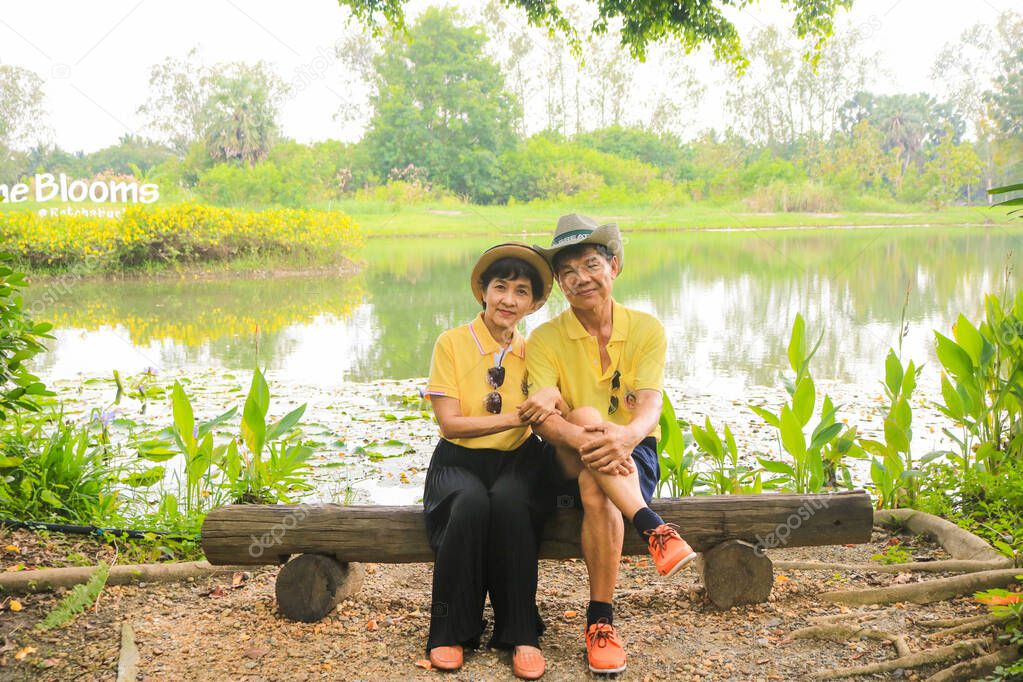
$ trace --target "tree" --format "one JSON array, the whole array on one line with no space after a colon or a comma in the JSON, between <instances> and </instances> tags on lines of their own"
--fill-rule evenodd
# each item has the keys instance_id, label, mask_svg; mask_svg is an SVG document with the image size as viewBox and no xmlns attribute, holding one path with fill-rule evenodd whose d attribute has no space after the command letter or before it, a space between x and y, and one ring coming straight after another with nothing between
<instances>
[{"instance_id":1,"label":"tree","mask_svg":"<svg viewBox=\"0 0 1023 682\"><path fill-rule=\"evenodd\" d=\"M970 143L956 143L952 130L948 130L936 147L934 156L925 166L925 180L930 186L930 197L937 207L955 200L965 188L966 198L970 200L972 186L980 180L983 164Z\"/></svg>"},{"instance_id":2,"label":"tree","mask_svg":"<svg viewBox=\"0 0 1023 682\"><path fill-rule=\"evenodd\" d=\"M493 200L499 190L498 156L515 143L513 124L519 104L505 90L500 68L483 54L485 37L481 28L458 26L453 10L432 8L425 11L406 39L391 40L383 53L376 61L377 93L373 98L374 114L364 143L381 177L412 165L426 172L430 180L479 201Z\"/></svg>"},{"instance_id":3,"label":"tree","mask_svg":"<svg viewBox=\"0 0 1023 682\"><path fill-rule=\"evenodd\" d=\"M138 111L146 118L146 126L181 157L188 155L196 143L202 143L212 159L222 161L240 161L251 164L265 157L278 134L279 109L288 89L270 66L262 62L251 65L242 63L203 65L199 59L197 51L193 49L182 60L170 57L150 69L150 95Z\"/></svg>"},{"instance_id":4,"label":"tree","mask_svg":"<svg viewBox=\"0 0 1023 682\"><path fill-rule=\"evenodd\" d=\"M0 64L0 181L5 181L19 174L24 163L24 155L19 152L45 134L45 112L43 108L44 95L42 89L42 81L38 75L31 71L12 65Z\"/></svg>"},{"instance_id":5,"label":"tree","mask_svg":"<svg viewBox=\"0 0 1023 682\"><path fill-rule=\"evenodd\" d=\"M135 135L125 134L119 139L118 143L92 153L82 159L91 174L98 173L109 170L124 175L143 174L170 157L172 153L168 148Z\"/></svg>"},{"instance_id":6,"label":"tree","mask_svg":"<svg viewBox=\"0 0 1023 682\"><path fill-rule=\"evenodd\" d=\"M954 142L958 143L964 130L964 123L950 104L939 102L926 93L883 95L860 92L845 104L842 109L843 129L851 132L861 121L866 121L882 132L884 151L895 151L904 173L910 164L919 164L923 162L926 149L938 143L948 133L952 135Z\"/></svg>"},{"instance_id":7,"label":"tree","mask_svg":"<svg viewBox=\"0 0 1023 682\"><path fill-rule=\"evenodd\" d=\"M146 125L181 156L186 154L191 144L202 139L204 132L203 111L208 98L211 70L199 61L197 50L193 48L183 59L167 58L161 63L151 66L149 83L150 95L137 111L146 118Z\"/></svg>"},{"instance_id":8,"label":"tree","mask_svg":"<svg viewBox=\"0 0 1023 682\"><path fill-rule=\"evenodd\" d=\"M807 140L822 141L841 125L841 104L862 88L875 57L861 55L858 51L858 34L854 31L835 36L823 50L816 66L799 57L805 48L772 26L754 32L747 51L751 65L746 73L735 77L727 102L738 124L738 133L755 142L762 142L775 147L790 146Z\"/></svg>"},{"instance_id":9,"label":"tree","mask_svg":"<svg viewBox=\"0 0 1023 682\"><path fill-rule=\"evenodd\" d=\"M994 89L986 93L984 98L990 109L990 115L998 130L1004 137L1023 137L1023 47L1018 47L1004 58L1001 71L995 78Z\"/></svg>"},{"instance_id":10,"label":"tree","mask_svg":"<svg viewBox=\"0 0 1023 682\"><path fill-rule=\"evenodd\" d=\"M253 65L235 63L221 68L211 77L209 95L202 109L201 118L207 151L214 161L241 162L251 166L265 159L279 135L278 115L288 88L264 61Z\"/></svg>"},{"instance_id":11,"label":"tree","mask_svg":"<svg viewBox=\"0 0 1023 682\"><path fill-rule=\"evenodd\" d=\"M621 45L637 58L644 59L649 44L664 40L677 40L688 52L707 43L719 59L741 65L743 61L738 34L735 27L722 11L725 6L735 6L730 0L647 0L629 2L624 0L591 0L598 13L587 32L599 34L606 33L610 24L621 22ZM795 11L794 30L801 39L808 38L816 50L833 29L833 19L838 8L849 8L853 0L785 0ZM565 35L578 53L581 47L575 22L563 12L556 0L503 0L504 4L524 10L531 23ZM349 7L358 21L377 27L384 23L392 27L404 29L404 6L408 0L339 0L339 4Z\"/></svg>"}]
</instances>

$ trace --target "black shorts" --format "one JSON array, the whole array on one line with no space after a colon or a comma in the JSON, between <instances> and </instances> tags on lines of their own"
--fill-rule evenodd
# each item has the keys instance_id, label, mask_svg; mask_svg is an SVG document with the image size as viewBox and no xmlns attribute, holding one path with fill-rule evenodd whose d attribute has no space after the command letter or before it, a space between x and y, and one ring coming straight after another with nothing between
<instances>
[{"instance_id":1,"label":"black shorts","mask_svg":"<svg viewBox=\"0 0 1023 682\"><path fill-rule=\"evenodd\" d=\"M641 441L633 451L632 457L636 466L642 498L649 504L655 494L660 474L656 439L651 436ZM552 482L550 495L554 498L553 503L556 508L571 508L582 509L577 479L566 479L553 455L553 446L546 445L551 469L547 479Z\"/></svg>"}]
</instances>

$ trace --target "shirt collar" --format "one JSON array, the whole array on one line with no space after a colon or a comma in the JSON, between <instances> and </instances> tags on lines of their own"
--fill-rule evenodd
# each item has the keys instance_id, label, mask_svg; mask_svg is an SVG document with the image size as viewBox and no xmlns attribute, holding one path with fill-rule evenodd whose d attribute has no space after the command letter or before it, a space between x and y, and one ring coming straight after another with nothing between
<instances>
[{"instance_id":1,"label":"shirt collar","mask_svg":"<svg viewBox=\"0 0 1023 682\"><path fill-rule=\"evenodd\" d=\"M500 344L495 340L486 326L481 312L468 325L470 333L481 354L490 354L499 352L501 348ZM516 328L513 333L510 352L521 358L525 358L525 339Z\"/></svg>"},{"instance_id":2,"label":"shirt collar","mask_svg":"<svg viewBox=\"0 0 1023 682\"><path fill-rule=\"evenodd\" d=\"M627 335L628 321L628 310L612 298L612 330L610 341L624 341ZM578 319L570 307L569 308L563 313L566 317L566 328L569 338L576 340L591 336Z\"/></svg>"}]
</instances>

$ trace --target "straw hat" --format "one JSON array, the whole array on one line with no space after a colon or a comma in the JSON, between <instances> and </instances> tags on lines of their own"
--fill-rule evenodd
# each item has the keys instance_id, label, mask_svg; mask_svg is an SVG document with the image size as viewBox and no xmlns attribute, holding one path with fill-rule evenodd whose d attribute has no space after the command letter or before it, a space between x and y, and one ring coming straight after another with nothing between
<instances>
[{"instance_id":1,"label":"straw hat","mask_svg":"<svg viewBox=\"0 0 1023 682\"><path fill-rule=\"evenodd\" d=\"M606 246L612 255L617 258L620 272L623 266L624 250L619 230L616 224L612 223L599 225L591 218L578 214L569 214L559 219L550 247L533 246L548 260L552 267L555 255L566 247L582 244L598 244Z\"/></svg>"},{"instance_id":2,"label":"straw hat","mask_svg":"<svg viewBox=\"0 0 1023 682\"><path fill-rule=\"evenodd\" d=\"M535 249L526 244L517 242L508 242L491 247L480 256L473 269L470 278L471 289L477 300L482 304L484 296L484 290L480 283L480 278L489 266L498 260L508 257L516 258L527 262L537 270L543 284L542 296L537 299L537 307L541 306L547 299L551 291L553 283L553 275L548 260Z\"/></svg>"}]
</instances>

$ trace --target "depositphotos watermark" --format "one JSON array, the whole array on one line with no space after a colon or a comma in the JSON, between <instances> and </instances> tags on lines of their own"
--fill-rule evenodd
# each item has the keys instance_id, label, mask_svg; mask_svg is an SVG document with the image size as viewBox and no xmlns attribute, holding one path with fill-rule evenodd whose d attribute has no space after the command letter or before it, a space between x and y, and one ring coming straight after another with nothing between
<instances>
[{"instance_id":1,"label":"depositphotos watermark","mask_svg":"<svg viewBox=\"0 0 1023 682\"><path fill-rule=\"evenodd\" d=\"M756 552L761 556L765 554L767 550L785 546L792 532L798 529L815 515L819 510L828 508L830 504L830 494L813 496L801 505L773 530L764 537L759 535L755 536L755 542Z\"/></svg>"},{"instance_id":2,"label":"depositphotos watermark","mask_svg":"<svg viewBox=\"0 0 1023 682\"><path fill-rule=\"evenodd\" d=\"M294 528L308 516L311 505L303 503L298 505L290 512L259 537L250 535L251 542L248 551L252 558L260 558L269 549L280 544L288 531Z\"/></svg>"}]
</instances>

